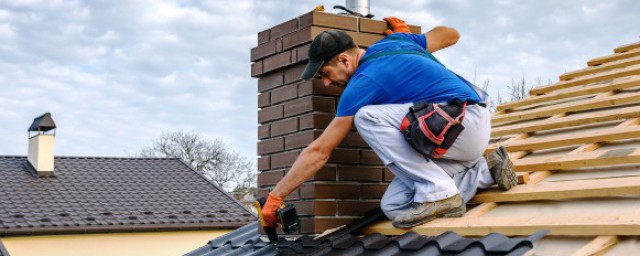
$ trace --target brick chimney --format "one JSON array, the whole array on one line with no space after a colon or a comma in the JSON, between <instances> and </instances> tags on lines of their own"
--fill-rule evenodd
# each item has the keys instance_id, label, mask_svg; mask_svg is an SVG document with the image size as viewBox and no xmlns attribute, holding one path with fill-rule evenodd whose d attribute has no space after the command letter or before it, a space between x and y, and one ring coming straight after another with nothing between
<instances>
[{"instance_id":1,"label":"brick chimney","mask_svg":"<svg viewBox=\"0 0 640 256\"><path fill-rule=\"evenodd\" d=\"M350 34L358 46L366 48L384 37L383 31L387 29L386 22L377 20L313 11L258 33L258 46L251 50L251 75L258 79L258 121L260 125L258 129L258 168L260 172L258 176L259 196L265 196L284 175L289 169L301 151L322 133L334 116L342 89L324 87L319 80L303 81L299 78L307 62L309 45L315 36L326 30L343 30ZM392 173L383 166L381 161L360 137L354 127L342 144L334 151L327 163L315 176L286 198L290 202L295 204L301 220L301 233L317 233L349 223L362 217L367 211L379 206L379 202L388 184L393 178ZM420 27L410 26L413 33L420 33Z\"/></svg>"},{"instance_id":2,"label":"brick chimney","mask_svg":"<svg viewBox=\"0 0 640 256\"><path fill-rule=\"evenodd\" d=\"M35 118L28 130L29 136L28 153L27 160L36 171L39 176L52 176L54 173L54 152L55 130L56 126L52 118L50 113L47 113Z\"/></svg>"}]
</instances>

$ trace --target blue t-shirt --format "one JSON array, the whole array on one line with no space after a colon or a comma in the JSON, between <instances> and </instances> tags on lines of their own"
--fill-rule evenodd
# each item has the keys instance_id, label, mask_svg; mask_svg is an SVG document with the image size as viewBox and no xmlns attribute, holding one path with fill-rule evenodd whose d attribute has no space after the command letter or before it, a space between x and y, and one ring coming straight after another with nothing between
<instances>
[{"instance_id":1,"label":"blue t-shirt","mask_svg":"<svg viewBox=\"0 0 640 256\"><path fill-rule=\"evenodd\" d=\"M361 64L351 78L340 98L336 116L352 116L361 108L366 105L399 104L423 101L438 103L455 100L479 102L480 98L474 90L461 79L441 65L428 57L416 54L394 54L370 59ZM387 51L402 50L408 50L425 51L427 44L425 34L415 34L395 33L377 42L367 49L361 61L374 54Z\"/></svg>"}]
</instances>

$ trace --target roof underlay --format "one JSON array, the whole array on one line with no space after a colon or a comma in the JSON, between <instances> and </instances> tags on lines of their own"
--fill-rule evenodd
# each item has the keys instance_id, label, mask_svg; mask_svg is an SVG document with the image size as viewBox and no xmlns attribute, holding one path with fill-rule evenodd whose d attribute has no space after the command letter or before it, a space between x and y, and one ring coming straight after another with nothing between
<instances>
[{"instance_id":1,"label":"roof underlay","mask_svg":"<svg viewBox=\"0 0 640 256\"><path fill-rule=\"evenodd\" d=\"M506 193L493 188L479 193L471 202L479 204L461 218L443 218L414 228L413 231L425 235L437 235L449 230L465 236L481 236L491 232L497 232L507 235L526 235L542 229L550 229L550 234L534 245L535 255L640 255L640 163L640 42L615 48L614 54L590 60L586 68L561 75L558 83L531 89L531 96L525 99L500 105L492 118L492 142L487 151L504 144L507 148L518 172L520 184ZM366 228L365 233L401 234L407 231L393 228L388 220Z\"/></svg>"}]
</instances>

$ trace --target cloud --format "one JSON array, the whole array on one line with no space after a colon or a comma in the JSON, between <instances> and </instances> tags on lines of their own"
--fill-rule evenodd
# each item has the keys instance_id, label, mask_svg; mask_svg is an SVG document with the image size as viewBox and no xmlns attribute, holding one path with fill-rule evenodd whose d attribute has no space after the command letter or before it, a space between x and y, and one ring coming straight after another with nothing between
<instances>
[{"instance_id":1,"label":"cloud","mask_svg":"<svg viewBox=\"0 0 640 256\"><path fill-rule=\"evenodd\" d=\"M250 158L256 156L257 126L257 81L250 77L249 50L257 45L257 33L310 11L319 2L270 0L177 1L163 0L111 1L5 1L0 4L0 109L0 154L26 155L26 129L34 117L49 111L58 125L57 155L74 155L126 156L137 152L164 131L180 129L199 132L207 138L220 138L235 150ZM462 37L459 44L436 54L453 70L480 83L488 79L494 91L509 85L512 79L554 79L563 72L583 67L589 58L610 54L613 47L637 41L639 33L636 15L640 10L640 4L636 1L514 1L400 1L371 2L371 11L378 19L393 15L406 19L409 23L423 26L423 32L436 25L449 25L461 31ZM345 0L323 2L328 12L335 12L332 5L345 5Z\"/></svg>"}]
</instances>

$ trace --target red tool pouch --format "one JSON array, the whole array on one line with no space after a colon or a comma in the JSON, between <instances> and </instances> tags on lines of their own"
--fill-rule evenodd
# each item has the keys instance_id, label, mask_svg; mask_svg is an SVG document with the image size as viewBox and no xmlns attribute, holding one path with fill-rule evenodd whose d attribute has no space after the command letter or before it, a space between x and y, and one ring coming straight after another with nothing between
<instances>
[{"instance_id":1,"label":"red tool pouch","mask_svg":"<svg viewBox=\"0 0 640 256\"><path fill-rule=\"evenodd\" d=\"M419 152L426 156L437 159L442 157L452 145L464 128L462 124L465 114L467 102L463 102L461 105L457 104L441 105L430 103L420 103L413 106L409 109L409 112L402 121L400 129L403 134L410 145Z\"/></svg>"}]
</instances>

